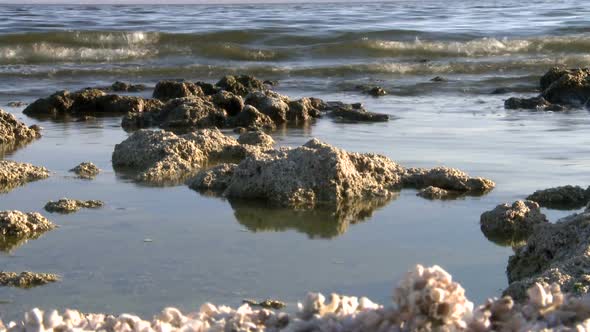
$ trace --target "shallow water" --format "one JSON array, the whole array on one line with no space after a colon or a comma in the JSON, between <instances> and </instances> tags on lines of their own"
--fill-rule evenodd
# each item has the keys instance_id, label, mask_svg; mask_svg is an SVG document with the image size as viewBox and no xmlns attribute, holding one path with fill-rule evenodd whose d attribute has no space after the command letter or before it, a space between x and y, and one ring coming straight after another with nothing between
<instances>
[{"instance_id":1,"label":"shallow water","mask_svg":"<svg viewBox=\"0 0 590 332\"><path fill-rule=\"evenodd\" d=\"M373 124L350 124L321 119L307 127L276 131L273 136L280 145L297 146L314 137L350 151L381 153L408 167L452 166L494 180L498 186L488 195L449 201L429 201L415 196L416 190L402 190L397 198L365 214L363 220L348 225L326 211L298 212L204 196L183 186L160 188L139 185L114 172L110 160L113 147L129 135L120 128L120 118L101 118L91 122L40 121L23 116L20 108L3 107L29 123L44 126L43 138L4 157L48 167L54 174L47 180L32 183L0 196L0 210L41 211L47 201L65 197L104 200L107 206L97 210L83 210L73 215L45 214L61 227L0 256L0 270L51 272L64 276L62 282L28 290L0 288L0 314L11 319L30 307L74 307L84 311L129 312L151 315L170 304L190 311L206 301L236 305L244 298L279 298L291 307L309 290L364 295L388 304L394 282L416 263L441 265L466 287L469 298L477 302L499 294L506 286L505 268L512 249L489 242L479 231L479 215L501 203L522 199L537 189L566 184L588 185L590 146L587 134L590 118L585 110L556 113L504 111L503 96L488 93L498 87L512 88L515 95L534 95L538 77L554 63L563 62L573 65L587 57L588 10L582 1L568 1L548 6L549 2L528 6L494 1L494 8L455 2L445 8L415 3L352 6L349 10L326 5L152 7L116 6L81 7L71 6L17 6L1 7L0 27L0 106L14 100L31 101L59 89L111 84L116 79L153 84L159 79L177 77L214 81L225 72L251 72L281 81L277 90L292 97L305 96L364 103L367 109L392 115L392 122ZM204 43L286 51L286 58L254 59L204 49ZM74 178L67 170L88 159L104 170L93 182ZM369 51L356 46L375 40L415 45L408 51ZM362 96L353 86L376 81L393 92L379 99ZM112 49L156 48L156 56L119 57ZM482 38L527 41L531 46L497 49ZM553 221L572 212L544 210ZM416 47L416 38L431 43L433 50ZM537 46L535 41L559 40L558 46ZM429 78L443 74L450 81L434 84ZM20 46L25 55L11 57L9 49ZM182 53L169 46L177 43L193 49ZM195 14L187 17L173 14L181 10ZM435 59L425 64L414 61L424 57ZM458 49L485 43L469 52ZM74 51L55 51L55 45ZM50 49L48 56L33 53Z\"/></svg>"}]
</instances>

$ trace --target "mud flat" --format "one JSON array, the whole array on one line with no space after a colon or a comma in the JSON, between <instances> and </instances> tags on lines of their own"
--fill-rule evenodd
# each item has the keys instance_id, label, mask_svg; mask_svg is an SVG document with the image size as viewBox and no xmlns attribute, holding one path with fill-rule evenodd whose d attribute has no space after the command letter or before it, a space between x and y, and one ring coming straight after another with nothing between
<instances>
[{"instance_id":1,"label":"mud flat","mask_svg":"<svg viewBox=\"0 0 590 332\"><path fill-rule=\"evenodd\" d=\"M584 330L590 328L590 304L586 298L578 298L562 293L558 286L535 284L527 290L528 300L522 303L516 303L509 297L491 299L476 307L468 299L462 286L453 280L451 275L438 266L426 268L418 265L394 288L392 304L386 306L375 303L368 298L331 294L329 301L320 293L309 293L303 301L299 303L297 312L293 314L267 309L254 309L247 303L236 309L207 303L203 304L198 312L186 314L175 308L166 308L152 319L144 319L131 314L112 315L102 314L85 314L75 310L67 310L63 312L34 309L27 313L21 322L0 323L0 329L11 331L66 330L93 331L306 331L499 331Z\"/></svg>"}]
</instances>

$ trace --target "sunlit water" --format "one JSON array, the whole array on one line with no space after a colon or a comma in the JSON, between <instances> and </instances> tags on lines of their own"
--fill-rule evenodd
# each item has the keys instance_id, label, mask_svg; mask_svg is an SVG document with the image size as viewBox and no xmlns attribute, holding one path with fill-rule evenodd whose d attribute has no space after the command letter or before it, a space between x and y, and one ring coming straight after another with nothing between
<instances>
[{"instance_id":1,"label":"sunlit water","mask_svg":"<svg viewBox=\"0 0 590 332\"><path fill-rule=\"evenodd\" d=\"M0 256L0 270L49 272L61 274L63 281L29 290L0 288L0 314L11 319L30 307L75 307L84 311L129 312L150 315L171 304L190 311L206 301L237 305L245 298L277 298L288 302L291 311L308 290L363 295L388 304L394 283L414 264L440 264L462 283L474 302L498 295L507 286L505 267L512 249L493 244L479 232L479 215L501 203L522 199L537 189L566 184L589 185L590 118L586 110L557 113L505 111L502 102L510 95L534 95L539 76L554 63L582 65L590 48L588 8L583 1L541 2L531 6L497 1L481 6L458 2L440 5L416 3L333 6L329 5L170 6L91 6L0 7L0 106L17 99L28 102L62 88L72 89L109 84L118 79L154 85L160 78L183 78L215 82L224 73L243 72L281 81L276 90L293 97L311 96L348 102L363 102L369 110L391 114L392 122L375 124L342 124L323 118L305 128L293 128L272 133L279 145L297 146L314 137L351 151L381 153L406 166L430 167L441 165L457 167L473 175L493 179L498 185L489 195L449 201L429 201L415 196L416 190L402 190L399 196L352 225L339 224L327 211L295 212L203 196L183 186L159 188L139 185L113 172L110 159L114 146L129 135L120 128L120 118L102 118L89 122L40 122L22 115L21 108L3 107L29 124L41 123L44 138L4 157L44 166L54 172L49 179L28 184L0 197L0 210L41 211L61 227ZM41 210L46 202L63 197L104 200L107 206L70 215L49 214ZM88 159L104 170L93 182L74 178L67 170ZM392 91L388 96L377 99L364 96L354 89L356 84L377 83ZM572 212L545 210L552 221ZM489 94L500 86L513 91L505 96ZM429 82L436 74L449 78L449 82Z\"/></svg>"}]
</instances>

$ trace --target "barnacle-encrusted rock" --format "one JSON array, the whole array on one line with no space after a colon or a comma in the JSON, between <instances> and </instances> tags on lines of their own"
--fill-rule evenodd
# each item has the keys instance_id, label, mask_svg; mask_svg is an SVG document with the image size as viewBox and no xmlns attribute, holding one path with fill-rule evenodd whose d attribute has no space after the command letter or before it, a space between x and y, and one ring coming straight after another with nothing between
<instances>
[{"instance_id":1,"label":"barnacle-encrusted rock","mask_svg":"<svg viewBox=\"0 0 590 332\"><path fill-rule=\"evenodd\" d=\"M19 273L11 272L6 272L0 271L0 286L9 286L21 288L30 288L43 285L54 282L61 280L59 276L55 274L39 273L27 272L29 271Z\"/></svg>"},{"instance_id":2,"label":"barnacle-encrusted rock","mask_svg":"<svg viewBox=\"0 0 590 332\"><path fill-rule=\"evenodd\" d=\"M127 168L140 171L137 180L158 183L174 183L182 180L189 176L209 161L220 160L239 160L258 148L240 145L235 139L224 135L217 129L206 129L179 136L171 132L142 130L136 132L123 142L116 145L112 157L113 165L117 168Z\"/></svg>"},{"instance_id":3,"label":"barnacle-encrusted rock","mask_svg":"<svg viewBox=\"0 0 590 332\"><path fill-rule=\"evenodd\" d=\"M566 292L587 293L590 289L590 278L588 272L590 268L590 211L579 214L573 214L554 223L542 223L536 227L528 239L526 245L518 249L514 255L510 257L507 270L508 278L510 285L506 293L520 299L524 297L524 291L536 282L551 284L556 283Z\"/></svg>"},{"instance_id":4,"label":"barnacle-encrusted rock","mask_svg":"<svg viewBox=\"0 0 590 332\"><path fill-rule=\"evenodd\" d=\"M493 239L506 239L506 242L516 243L518 239L524 240L531 234L535 226L541 224L549 222L543 213L541 213L539 205L535 202L531 201L515 201L512 205L506 204L502 204L490 211L485 212L481 215L480 222L480 226L483 233L486 237Z\"/></svg>"},{"instance_id":5,"label":"barnacle-encrusted rock","mask_svg":"<svg viewBox=\"0 0 590 332\"><path fill-rule=\"evenodd\" d=\"M38 213L25 213L16 210L12 211L0 211L0 236L7 237L24 237L45 232L55 228L55 225Z\"/></svg>"},{"instance_id":6,"label":"barnacle-encrusted rock","mask_svg":"<svg viewBox=\"0 0 590 332\"><path fill-rule=\"evenodd\" d=\"M257 145L269 147L272 147L275 143L274 139L269 135L261 131L252 131L244 133L239 136L238 141L240 144Z\"/></svg>"},{"instance_id":7,"label":"barnacle-encrusted rock","mask_svg":"<svg viewBox=\"0 0 590 332\"><path fill-rule=\"evenodd\" d=\"M6 160L0 160L0 193L8 192L17 187L25 184L25 183L42 179L49 177L49 171L43 167L39 167L26 163L22 163Z\"/></svg>"},{"instance_id":8,"label":"barnacle-encrusted rock","mask_svg":"<svg viewBox=\"0 0 590 332\"><path fill-rule=\"evenodd\" d=\"M198 96L204 96L203 92L199 86L191 82L181 81L183 82L175 81L161 81L157 83L157 84L153 92L153 98L164 100L179 98Z\"/></svg>"},{"instance_id":9,"label":"barnacle-encrusted rock","mask_svg":"<svg viewBox=\"0 0 590 332\"><path fill-rule=\"evenodd\" d=\"M536 201L540 206L560 209L575 209L583 207L590 201L590 187L586 189L576 186L567 185L558 187L535 191L535 192L527 197L527 200Z\"/></svg>"},{"instance_id":10,"label":"barnacle-encrusted rock","mask_svg":"<svg viewBox=\"0 0 590 332\"><path fill-rule=\"evenodd\" d=\"M98 200L89 200L85 201L63 198L56 201L51 201L47 203L44 207L46 211L50 212L67 213L72 213L77 211L83 208L99 208L105 205L103 202Z\"/></svg>"},{"instance_id":11,"label":"barnacle-encrusted rock","mask_svg":"<svg viewBox=\"0 0 590 332\"><path fill-rule=\"evenodd\" d=\"M289 101L289 110L287 114L287 120L292 123L296 124L303 123L312 119L321 117L324 105L323 101L319 100L315 98L300 98L302 99Z\"/></svg>"},{"instance_id":12,"label":"barnacle-encrusted rock","mask_svg":"<svg viewBox=\"0 0 590 332\"><path fill-rule=\"evenodd\" d=\"M240 96L245 96L249 93L256 91L261 91L265 89L263 82L259 80L252 76L247 75L243 75L235 76L229 75L222 78L216 85L224 90Z\"/></svg>"},{"instance_id":13,"label":"barnacle-encrusted rock","mask_svg":"<svg viewBox=\"0 0 590 332\"><path fill-rule=\"evenodd\" d=\"M242 110L237 116L230 120L233 126L240 127L258 129L274 130L276 126L275 122L267 115L260 112L254 106L246 105Z\"/></svg>"},{"instance_id":14,"label":"barnacle-encrusted rock","mask_svg":"<svg viewBox=\"0 0 590 332\"><path fill-rule=\"evenodd\" d=\"M562 69L564 68L553 68L541 78L542 96L548 101L553 103L578 106L582 106L586 105L590 99L590 68Z\"/></svg>"},{"instance_id":15,"label":"barnacle-encrusted rock","mask_svg":"<svg viewBox=\"0 0 590 332\"><path fill-rule=\"evenodd\" d=\"M287 122L289 110L289 98L272 91L268 91L262 92L258 91L250 93L246 96L245 101L246 104L253 106L262 113L270 117L275 123L279 124Z\"/></svg>"},{"instance_id":16,"label":"barnacle-encrusted rock","mask_svg":"<svg viewBox=\"0 0 590 332\"><path fill-rule=\"evenodd\" d=\"M77 174L80 178L87 179L92 179L96 177L100 172L100 170L96 165L91 162L82 162L82 163L70 170L70 172L73 172Z\"/></svg>"},{"instance_id":17,"label":"barnacle-encrusted rock","mask_svg":"<svg viewBox=\"0 0 590 332\"><path fill-rule=\"evenodd\" d=\"M27 115L43 114L52 115L63 114L67 112L72 106L74 101L72 96L68 90L64 90L56 92L48 97L39 99L35 101L24 109L23 113Z\"/></svg>"},{"instance_id":18,"label":"barnacle-encrusted rock","mask_svg":"<svg viewBox=\"0 0 590 332\"><path fill-rule=\"evenodd\" d=\"M212 102L217 106L225 110L229 116L234 116L238 114L243 109L244 105L244 101L241 96L232 93L224 90L222 90L214 94L212 98Z\"/></svg>"},{"instance_id":19,"label":"barnacle-encrusted rock","mask_svg":"<svg viewBox=\"0 0 590 332\"><path fill-rule=\"evenodd\" d=\"M446 167L437 167L432 169L416 168L411 168L407 169L403 179L404 186L420 188L425 188L430 186L454 192L474 194L483 194L489 191L495 187L495 183L491 180L479 177L472 177L460 170Z\"/></svg>"},{"instance_id":20,"label":"barnacle-encrusted rock","mask_svg":"<svg viewBox=\"0 0 590 332\"><path fill-rule=\"evenodd\" d=\"M11 147L25 144L37 138L41 137L40 127L35 125L28 127L23 123L17 120L15 116L1 109L0 110L0 151Z\"/></svg>"}]
</instances>

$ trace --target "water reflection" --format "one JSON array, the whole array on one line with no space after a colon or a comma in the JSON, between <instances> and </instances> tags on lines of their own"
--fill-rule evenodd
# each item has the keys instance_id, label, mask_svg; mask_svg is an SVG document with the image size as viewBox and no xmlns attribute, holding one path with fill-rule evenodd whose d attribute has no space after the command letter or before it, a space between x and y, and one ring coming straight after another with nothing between
<instances>
[{"instance_id":1,"label":"water reflection","mask_svg":"<svg viewBox=\"0 0 590 332\"><path fill-rule=\"evenodd\" d=\"M400 195L396 194L387 198L343 203L336 206L327 206L313 209L299 210L270 206L261 201L241 200L230 199L230 205L234 210L234 214L238 222L252 232L283 232L291 230L306 234L310 239L332 239L344 234L350 226L367 220L372 216L373 212L389 203Z\"/></svg>"}]
</instances>

